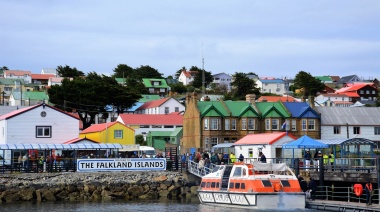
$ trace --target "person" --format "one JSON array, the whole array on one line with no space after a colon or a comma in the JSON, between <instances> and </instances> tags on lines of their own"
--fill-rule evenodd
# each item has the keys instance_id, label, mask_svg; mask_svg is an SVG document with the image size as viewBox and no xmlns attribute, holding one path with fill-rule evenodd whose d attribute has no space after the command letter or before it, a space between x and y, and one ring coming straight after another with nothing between
<instances>
[{"instance_id":1,"label":"person","mask_svg":"<svg viewBox=\"0 0 380 212\"><path fill-rule=\"evenodd\" d=\"M228 164L229 158L229 156L227 152L226 151L223 155L223 160L224 164Z\"/></svg>"},{"instance_id":2,"label":"person","mask_svg":"<svg viewBox=\"0 0 380 212\"><path fill-rule=\"evenodd\" d=\"M323 154L323 163L325 167L324 169L326 170L327 169L327 165L329 165L329 156L327 154Z\"/></svg>"},{"instance_id":3,"label":"person","mask_svg":"<svg viewBox=\"0 0 380 212\"><path fill-rule=\"evenodd\" d=\"M313 200L314 201L316 196L317 186L317 184L315 180L313 179L315 178L311 178L309 183L309 187L311 195L311 200Z\"/></svg>"},{"instance_id":4,"label":"person","mask_svg":"<svg viewBox=\"0 0 380 212\"><path fill-rule=\"evenodd\" d=\"M317 173L319 168L319 164L320 158L324 157L323 156L322 153L319 149L319 151L316 151L315 155L314 153L314 165L316 169Z\"/></svg>"},{"instance_id":5,"label":"person","mask_svg":"<svg viewBox=\"0 0 380 212\"><path fill-rule=\"evenodd\" d=\"M305 159L305 167L306 171L309 171L311 156L311 155L309 151L310 150L306 150L304 157Z\"/></svg>"},{"instance_id":6,"label":"person","mask_svg":"<svg viewBox=\"0 0 380 212\"><path fill-rule=\"evenodd\" d=\"M335 156L334 155L332 151L329 156L330 160L330 164L332 169L333 172L335 170L333 169Z\"/></svg>"},{"instance_id":7,"label":"person","mask_svg":"<svg viewBox=\"0 0 380 212\"><path fill-rule=\"evenodd\" d=\"M232 164L236 162L236 157L233 152L231 152L229 157Z\"/></svg>"},{"instance_id":8,"label":"person","mask_svg":"<svg viewBox=\"0 0 380 212\"><path fill-rule=\"evenodd\" d=\"M205 170L207 175L209 172L210 167L211 163L210 159L207 157L205 157L204 160L204 165L206 168Z\"/></svg>"},{"instance_id":9,"label":"person","mask_svg":"<svg viewBox=\"0 0 380 212\"><path fill-rule=\"evenodd\" d=\"M369 206L367 205L372 205L371 201L372 197L372 192L373 190L372 183L368 181L365 186L366 198L366 205Z\"/></svg>"},{"instance_id":10,"label":"person","mask_svg":"<svg viewBox=\"0 0 380 212\"><path fill-rule=\"evenodd\" d=\"M198 168L200 173L202 174L203 173L203 169L205 164L205 160L202 158L201 158L198 163Z\"/></svg>"},{"instance_id":11,"label":"person","mask_svg":"<svg viewBox=\"0 0 380 212\"><path fill-rule=\"evenodd\" d=\"M259 158L260 156L259 161L262 163L266 163L266 159L265 155L261 152L259 152Z\"/></svg>"},{"instance_id":12,"label":"person","mask_svg":"<svg viewBox=\"0 0 380 212\"><path fill-rule=\"evenodd\" d=\"M304 178L300 176L299 178L299 182L301 190L304 192L306 192L308 189L307 183L304 179Z\"/></svg>"},{"instance_id":13,"label":"person","mask_svg":"<svg viewBox=\"0 0 380 212\"><path fill-rule=\"evenodd\" d=\"M239 161L242 161L240 162L244 161L244 156L241 154L240 154L239 159Z\"/></svg>"}]
</instances>

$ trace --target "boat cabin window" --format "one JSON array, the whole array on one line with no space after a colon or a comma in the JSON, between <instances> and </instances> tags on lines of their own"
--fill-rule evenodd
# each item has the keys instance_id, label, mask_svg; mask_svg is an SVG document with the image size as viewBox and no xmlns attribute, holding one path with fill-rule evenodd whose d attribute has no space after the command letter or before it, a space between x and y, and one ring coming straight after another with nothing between
<instances>
[{"instance_id":1,"label":"boat cabin window","mask_svg":"<svg viewBox=\"0 0 380 212\"><path fill-rule=\"evenodd\" d=\"M270 181L268 180L262 180L262 182L265 188L266 187L272 187L272 185Z\"/></svg>"},{"instance_id":2,"label":"boat cabin window","mask_svg":"<svg viewBox=\"0 0 380 212\"><path fill-rule=\"evenodd\" d=\"M235 187L236 189L240 189L240 183L235 183Z\"/></svg>"},{"instance_id":3,"label":"boat cabin window","mask_svg":"<svg viewBox=\"0 0 380 212\"><path fill-rule=\"evenodd\" d=\"M202 182L201 185L202 188L204 188L206 184L205 182Z\"/></svg>"},{"instance_id":4,"label":"boat cabin window","mask_svg":"<svg viewBox=\"0 0 380 212\"><path fill-rule=\"evenodd\" d=\"M245 189L245 183L242 183L241 185L241 189Z\"/></svg>"},{"instance_id":5,"label":"boat cabin window","mask_svg":"<svg viewBox=\"0 0 380 212\"><path fill-rule=\"evenodd\" d=\"M206 187L209 188L211 187L211 182L207 182L207 183Z\"/></svg>"},{"instance_id":6,"label":"boat cabin window","mask_svg":"<svg viewBox=\"0 0 380 212\"><path fill-rule=\"evenodd\" d=\"M213 182L211 184L211 188L215 188L215 184L217 183Z\"/></svg>"},{"instance_id":7,"label":"boat cabin window","mask_svg":"<svg viewBox=\"0 0 380 212\"><path fill-rule=\"evenodd\" d=\"M231 182L230 181L229 188L234 188L234 184L235 183Z\"/></svg>"},{"instance_id":8,"label":"boat cabin window","mask_svg":"<svg viewBox=\"0 0 380 212\"><path fill-rule=\"evenodd\" d=\"M282 183L283 187L290 187L290 184L288 180L281 180L281 185Z\"/></svg>"},{"instance_id":9,"label":"boat cabin window","mask_svg":"<svg viewBox=\"0 0 380 212\"><path fill-rule=\"evenodd\" d=\"M241 177L242 169L242 167L236 167L234 171L233 177Z\"/></svg>"}]
</instances>

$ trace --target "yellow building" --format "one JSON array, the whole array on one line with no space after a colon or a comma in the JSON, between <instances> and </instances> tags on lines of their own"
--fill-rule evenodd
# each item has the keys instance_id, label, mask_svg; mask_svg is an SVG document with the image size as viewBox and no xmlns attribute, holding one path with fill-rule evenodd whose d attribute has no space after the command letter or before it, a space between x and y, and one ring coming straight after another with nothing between
<instances>
[{"instance_id":1,"label":"yellow building","mask_svg":"<svg viewBox=\"0 0 380 212\"><path fill-rule=\"evenodd\" d=\"M89 127L81 132L80 131L79 138L86 138L102 143L118 143L122 145L131 145L135 144L135 133L134 129L131 128L126 126L119 122L109 122L111 123L94 124Z\"/></svg>"}]
</instances>

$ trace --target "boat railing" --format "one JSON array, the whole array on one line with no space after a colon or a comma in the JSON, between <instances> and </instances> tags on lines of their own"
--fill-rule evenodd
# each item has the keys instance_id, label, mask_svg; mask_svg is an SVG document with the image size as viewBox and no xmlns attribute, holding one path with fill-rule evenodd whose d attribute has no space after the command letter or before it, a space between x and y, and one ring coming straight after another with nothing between
<instances>
[{"instance_id":1,"label":"boat railing","mask_svg":"<svg viewBox=\"0 0 380 212\"><path fill-rule=\"evenodd\" d=\"M353 186L349 187L324 186L318 186L318 189L316 193L316 199L324 200L350 202L354 202L365 203L366 201L366 194L363 188L363 193L359 196L356 195L354 191ZM374 189L372 197L372 202L375 203L380 203L379 196L379 189Z\"/></svg>"}]
</instances>

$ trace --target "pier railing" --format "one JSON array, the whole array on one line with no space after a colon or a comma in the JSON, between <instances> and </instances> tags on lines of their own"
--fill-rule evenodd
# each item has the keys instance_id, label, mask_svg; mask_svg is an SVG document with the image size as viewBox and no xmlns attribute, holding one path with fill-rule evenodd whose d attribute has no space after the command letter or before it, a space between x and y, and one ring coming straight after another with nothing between
<instances>
[{"instance_id":1,"label":"pier railing","mask_svg":"<svg viewBox=\"0 0 380 212\"><path fill-rule=\"evenodd\" d=\"M316 193L316 197L317 199L326 200L341 201L346 202L354 202L365 203L366 201L366 197L367 197L365 192L363 188L363 192L359 197L355 194L353 186L349 187L345 187L325 186L318 186L318 189ZM372 199L372 203L375 203L380 204L379 195L379 189L375 189L373 190ZM363 186L364 188L364 183Z\"/></svg>"}]
</instances>

